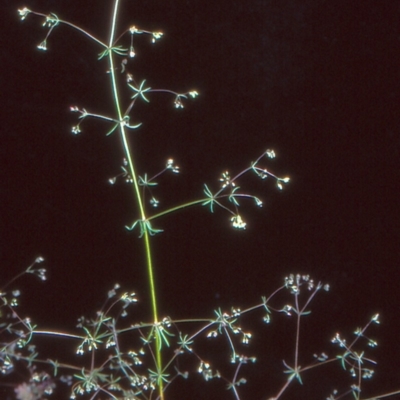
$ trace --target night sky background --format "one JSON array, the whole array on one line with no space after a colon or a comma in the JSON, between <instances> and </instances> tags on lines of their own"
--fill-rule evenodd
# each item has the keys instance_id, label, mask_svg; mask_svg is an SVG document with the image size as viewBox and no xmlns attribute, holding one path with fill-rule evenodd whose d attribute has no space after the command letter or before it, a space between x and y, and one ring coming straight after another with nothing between
<instances>
[{"instance_id":1,"label":"night sky background","mask_svg":"<svg viewBox=\"0 0 400 400\"><path fill-rule=\"evenodd\" d=\"M260 181L250 174L238 182L242 190L262 198L265 207L258 209L253 202L243 202L239 211L248 224L245 231L232 230L227 213L218 208L213 215L204 207L195 207L160 219L153 224L166 231L152 240L161 314L175 318L212 316L215 308L245 307L259 303L261 296L272 293L289 273L310 274L313 280L331 284L331 292L320 294L311 306L312 315L304 319L302 365L308 364L314 352L336 353L329 341L337 331L351 339L351 333L378 312L382 323L368 334L379 341L379 347L368 354L378 361L375 377L364 385L366 396L400 388L399 246L400 66L400 2L396 0L336 0L138 1L123 1L119 25L121 29L133 25L151 31L164 31L164 37L153 46L145 35L135 37L136 58L127 66L139 83L145 78L148 86L184 92L194 89L201 94L196 100L185 101L183 111L173 108L173 95L149 94L150 103L138 102L132 113L132 122L143 122L142 128L130 134L140 175L157 173L171 156L182 169L179 175L165 174L154 193L165 207L203 197L203 182L216 190L221 172L228 170L234 176L270 147L278 157L263 164L279 176L291 176L291 183L280 193L272 180ZM31 317L41 328L73 330L80 315L92 315L101 305L114 282L137 293L141 303L134 309L136 321L150 320L143 247L136 233L123 229L136 218L131 189L120 180L112 187L107 180L119 173L123 155L118 134L105 137L109 126L93 120L86 120L78 137L70 133L78 115L68 112L72 104L107 116L113 112L106 62L96 62L100 48L66 26L57 27L48 39L48 52L36 50L46 33L41 19L31 16L21 23L16 10L25 6L41 13L53 12L106 41L113 1L29 0L25 2L3 0L1 34L1 202L1 279L4 283L28 266L39 255L44 256L49 278L45 283L26 275L15 286L22 290L20 313ZM292 362L295 321L279 315L268 328L262 325L260 312L243 327L253 332L254 341L247 353L258 355L259 363L242 372L250 381L243 389L243 399L265 399L275 395L284 380L282 358ZM296 384L286 398L326 399L334 388L345 389L348 377L337 367L303 375L303 388ZM196 384L189 398L234 398L221 383ZM72 344L64 347L73 354Z\"/></svg>"}]
</instances>

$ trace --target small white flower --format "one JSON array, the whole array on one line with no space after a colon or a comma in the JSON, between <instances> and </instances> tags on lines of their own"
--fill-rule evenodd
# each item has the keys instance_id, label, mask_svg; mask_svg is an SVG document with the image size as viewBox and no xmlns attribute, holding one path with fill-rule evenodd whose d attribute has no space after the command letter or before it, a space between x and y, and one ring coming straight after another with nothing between
<instances>
[{"instance_id":1,"label":"small white flower","mask_svg":"<svg viewBox=\"0 0 400 400\"><path fill-rule=\"evenodd\" d=\"M247 344L248 344L252 336L252 334L250 333L245 333L244 331L243 335L244 334L242 339L242 343Z\"/></svg>"},{"instance_id":2,"label":"small white flower","mask_svg":"<svg viewBox=\"0 0 400 400\"><path fill-rule=\"evenodd\" d=\"M191 91L187 94L193 98L197 97L199 94L197 91Z\"/></svg>"},{"instance_id":3,"label":"small white flower","mask_svg":"<svg viewBox=\"0 0 400 400\"><path fill-rule=\"evenodd\" d=\"M36 270L34 271L36 271L36 275L43 281L47 280L46 274L46 270L45 268L41 268Z\"/></svg>"},{"instance_id":4,"label":"small white flower","mask_svg":"<svg viewBox=\"0 0 400 400\"><path fill-rule=\"evenodd\" d=\"M39 49L45 51L47 50L47 44L46 40L44 40L36 47Z\"/></svg>"},{"instance_id":5,"label":"small white flower","mask_svg":"<svg viewBox=\"0 0 400 400\"><path fill-rule=\"evenodd\" d=\"M31 9L30 11L27 7L22 8L24 9L19 9L18 12L21 18L21 20L23 20L31 13Z\"/></svg>"},{"instance_id":6,"label":"small white flower","mask_svg":"<svg viewBox=\"0 0 400 400\"><path fill-rule=\"evenodd\" d=\"M289 177L284 177L286 178L278 178L277 185L278 189L281 190L283 189L283 184L282 186L281 182L286 183L287 183L291 180L290 179Z\"/></svg>"},{"instance_id":7,"label":"small white flower","mask_svg":"<svg viewBox=\"0 0 400 400\"><path fill-rule=\"evenodd\" d=\"M265 155L266 153L267 157L272 159L276 157L276 155L275 151L271 149L267 149Z\"/></svg>"},{"instance_id":8,"label":"small white flower","mask_svg":"<svg viewBox=\"0 0 400 400\"><path fill-rule=\"evenodd\" d=\"M153 32L152 35L153 36L152 39L152 43L155 43L155 41L160 39L163 35L163 33L161 32Z\"/></svg>"},{"instance_id":9,"label":"small white flower","mask_svg":"<svg viewBox=\"0 0 400 400\"><path fill-rule=\"evenodd\" d=\"M84 351L82 347L81 346L77 349L76 354L80 355L83 355L84 353Z\"/></svg>"},{"instance_id":10,"label":"small white flower","mask_svg":"<svg viewBox=\"0 0 400 400\"><path fill-rule=\"evenodd\" d=\"M174 160L173 159L169 159L167 160L166 169L170 169L173 173L179 173L179 166L178 166L174 164Z\"/></svg>"},{"instance_id":11,"label":"small white flower","mask_svg":"<svg viewBox=\"0 0 400 400\"><path fill-rule=\"evenodd\" d=\"M175 109L176 108L184 108L184 106L181 100L180 96L177 96L174 102Z\"/></svg>"},{"instance_id":12,"label":"small white flower","mask_svg":"<svg viewBox=\"0 0 400 400\"><path fill-rule=\"evenodd\" d=\"M246 224L242 219L240 215L239 214L234 216L231 219L232 224L234 228L241 229L246 229Z\"/></svg>"},{"instance_id":13,"label":"small white flower","mask_svg":"<svg viewBox=\"0 0 400 400\"><path fill-rule=\"evenodd\" d=\"M80 130L79 126L73 126L71 130L73 134L77 135L78 134L82 131Z\"/></svg>"},{"instance_id":14,"label":"small white flower","mask_svg":"<svg viewBox=\"0 0 400 400\"><path fill-rule=\"evenodd\" d=\"M159 201L154 197L152 197L151 201L150 199L150 204L155 208L157 208L159 204Z\"/></svg>"},{"instance_id":15,"label":"small white flower","mask_svg":"<svg viewBox=\"0 0 400 400\"><path fill-rule=\"evenodd\" d=\"M263 206L263 202L259 199L260 198L254 197L256 204L258 207L262 207Z\"/></svg>"},{"instance_id":16,"label":"small white flower","mask_svg":"<svg viewBox=\"0 0 400 400\"><path fill-rule=\"evenodd\" d=\"M229 186L235 187L235 183L231 181L230 175L228 171L224 171L226 172L222 173L222 177L218 180L224 184L222 184L222 188Z\"/></svg>"}]
</instances>

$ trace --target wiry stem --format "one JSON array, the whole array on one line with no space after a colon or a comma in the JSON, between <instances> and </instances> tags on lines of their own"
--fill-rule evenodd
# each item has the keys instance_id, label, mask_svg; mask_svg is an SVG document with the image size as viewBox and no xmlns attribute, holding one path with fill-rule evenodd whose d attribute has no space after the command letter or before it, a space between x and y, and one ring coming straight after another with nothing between
<instances>
[{"instance_id":1,"label":"wiry stem","mask_svg":"<svg viewBox=\"0 0 400 400\"><path fill-rule=\"evenodd\" d=\"M141 218L144 222L146 218L145 212L138 183L137 175L134 166L133 156L129 144L124 124L122 123L123 117L120 105L118 89L116 81L113 54L112 50L109 53L110 73L114 100L117 111L119 121L121 121L120 126L120 135L131 178L134 191ZM148 271L153 317L154 324L158 324L158 318L157 301L155 287L151 250L149 237L149 233L145 230L144 235L147 269ZM156 334L155 341L156 339L155 348L157 368L159 376L158 383L160 400L164 400L163 387L163 383L161 378L162 368L161 345L161 338ZM119 0L115 0L109 43L109 49L113 47L119 4Z\"/></svg>"}]
</instances>

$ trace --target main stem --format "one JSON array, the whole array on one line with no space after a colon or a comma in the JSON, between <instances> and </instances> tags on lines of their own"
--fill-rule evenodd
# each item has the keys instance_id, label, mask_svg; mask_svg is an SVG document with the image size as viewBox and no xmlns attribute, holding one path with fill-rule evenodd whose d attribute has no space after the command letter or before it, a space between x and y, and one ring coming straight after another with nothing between
<instances>
[{"instance_id":1,"label":"main stem","mask_svg":"<svg viewBox=\"0 0 400 400\"><path fill-rule=\"evenodd\" d=\"M142 221L146 221L146 217L140 191L136 172L134 167L133 156L128 141L120 105L118 88L116 82L113 54L112 48L114 44L115 31L116 27L116 22L120 0L115 0L109 43L109 52L110 74L115 105L117 110L118 118L120 122L120 135L125 155L127 161L133 188ZM155 327L159 324L154 276L149 234L146 229L144 232L144 240L150 291L154 325ZM158 379L159 399L164 400L162 375L161 338L155 328L155 349Z\"/></svg>"}]
</instances>

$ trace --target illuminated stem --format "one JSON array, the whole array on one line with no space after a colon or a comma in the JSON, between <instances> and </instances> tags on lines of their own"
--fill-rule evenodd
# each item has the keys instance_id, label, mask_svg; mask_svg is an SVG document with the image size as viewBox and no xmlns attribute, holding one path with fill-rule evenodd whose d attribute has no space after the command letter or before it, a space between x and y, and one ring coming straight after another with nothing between
<instances>
[{"instance_id":1,"label":"illuminated stem","mask_svg":"<svg viewBox=\"0 0 400 400\"><path fill-rule=\"evenodd\" d=\"M133 156L128 141L120 105L118 89L116 79L113 55L113 51L110 49L108 56L109 56L110 72L113 96L120 124L120 136L128 166L134 192L142 221L146 220L145 210L143 205L137 176L134 166ZM159 324L158 315L156 293L150 243L148 230L145 230L144 235L145 250L151 300L154 324ZM158 383L160 400L164 400L163 387L161 376L163 369L162 364L160 336L156 335L155 351L157 367L157 372L159 375ZM120 0L115 0L109 42L109 49L113 47L119 4Z\"/></svg>"}]
</instances>

